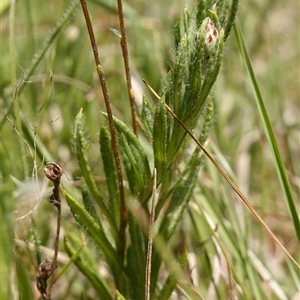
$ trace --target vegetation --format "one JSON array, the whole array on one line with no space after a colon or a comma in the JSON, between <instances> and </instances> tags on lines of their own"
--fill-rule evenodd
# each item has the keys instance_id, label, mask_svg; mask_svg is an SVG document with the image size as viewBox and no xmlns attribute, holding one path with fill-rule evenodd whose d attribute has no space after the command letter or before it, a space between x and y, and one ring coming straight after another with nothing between
<instances>
[{"instance_id":1,"label":"vegetation","mask_svg":"<svg viewBox=\"0 0 300 300\"><path fill-rule=\"evenodd\" d=\"M238 1L166 1L160 2L92 0L87 2L89 14L82 1L57 1L44 5L26 1L2 1L1 12L1 148L1 198L0 299L294 299L299 297L299 252L300 228L297 207L299 200L299 98L297 92L297 66L299 52L293 43L297 38L295 3L282 4L278 1L240 3L238 16L235 22ZM120 11L123 3L124 20Z\"/></svg>"}]
</instances>

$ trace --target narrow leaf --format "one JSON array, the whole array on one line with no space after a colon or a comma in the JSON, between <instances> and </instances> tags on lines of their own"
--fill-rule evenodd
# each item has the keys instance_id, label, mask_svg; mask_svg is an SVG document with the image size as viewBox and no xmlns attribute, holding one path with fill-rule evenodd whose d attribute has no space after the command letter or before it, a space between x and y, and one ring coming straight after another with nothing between
<instances>
[{"instance_id":1,"label":"narrow leaf","mask_svg":"<svg viewBox=\"0 0 300 300\"><path fill-rule=\"evenodd\" d=\"M133 169L139 172L139 177L143 178L142 179L142 183L141 187L146 185L151 177L150 167L149 164L148 159L144 150L141 144L138 139L128 127L121 121L114 117L113 118L116 129L121 137L122 141L122 145L125 146L124 151L128 157L129 160L132 164ZM107 114L103 112L102 114L107 118ZM141 188L138 192L142 192Z\"/></svg>"},{"instance_id":2,"label":"narrow leaf","mask_svg":"<svg viewBox=\"0 0 300 300\"><path fill-rule=\"evenodd\" d=\"M177 281L176 278L171 275L169 275L165 281L162 289L158 297L157 296L157 300L165 300L170 299L171 294L176 286L177 285ZM180 255L179 262L180 260L180 265L183 271L187 263L187 252L186 250Z\"/></svg>"},{"instance_id":3,"label":"narrow leaf","mask_svg":"<svg viewBox=\"0 0 300 300\"><path fill-rule=\"evenodd\" d=\"M141 119L149 137L152 138L153 125L154 119L154 110L151 104L144 94L143 98L143 102L141 114Z\"/></svg>"},{"instance_id":4,"label":"narrow leaf","mask_svg":"<svg viewBox=\"0 0 300 300\"><path fill-rule=\"evenodd\" d=\"M167 115L165 105L165 101L164 103L163 99L157 103L154 120L153 133L153 141L154 163L155 167L157 171L157 182L160 182L165 173L167 169L167 159L166 155L167 149L166 151L167 145L167 135L168 131L167 124Z\"/></svg>"},{"instance_id":5,"label":"narrow leaf","mask_svg":"<svg viewBox=\"0 0 300 300\"><path fill-rule=\"evenodd\" d=\"M107 259L111 263L112 269L116 274L121 271L121 267L122 265L116 251L109 240L107 238L102 229L95 221L80 203L75 200L69 193L65 192L64 195L65 198L75 219L83 230L85 230L92 239L104 253Z\"/></svg>"},{"instance_id":6,"label":"narrow leaf","mask_svg":"<svg viewBox=\"0 0 300 300\"><path fill-rule=\"evenodd\" d=\"M88 159L85 151L87 142L85 131L85 123L84 116L81 109L75 120L75 124L73 134L73 138L74 150L76 154L80 169L84 178L90 193L93 197L96 202L107 219L107 220L111 227L112 233L115 239L117 239L118 235L117 227L115 222L110 212L107 208L99 191L96 185L92 172L90 168Z\"/></svg>"},{"instance_id":7,"label":"narrow leaf","mask_svg":"<svg viewBox=\"0 0 300 300\"><path fill-rule=\"evenodd\" d=\"M31 283L28 277L28 271L25 267L22 260L18 258L16 261L16 271L18 287L19 298L17 299L21 300L34 299Z\"/></svg>"},{"instance_id":8,"label":"narrow leaf","mask_svg":"<svg viewBox=\"0 0 300 300\"><path fill-rule=\"evenodd\" d=\"M142 163L138 154L135 150L135 148L130 147L124 135L122 134L120 138L122 148L130 165L130 168L131 172L127 173L127 177L128 179L132 184L132 190L131 190L134 195L137 195L143 192L144 187L146 186L146 182L144 180L143 176L142 176L144 171Z\"/></svg>"},{"instance_id":9,"label":"narrow leaf","mask_svg":"<svg viewBox=\"0 0 300 300\"><path fill-rule=\"evenodd\" d=\"M106 183L108 188L109 198L109 208L111 213L118 228L120 223L120 203L118 183L118 179L116 167L113 153L111 145L111 141L109 132L106 128L102 126L100 130L100 148L103 165L104 170L106 178Z\"/></svg>"},{"instance_id":10,"label":"narrow leaf","mask_svg":"<svg viewBox=\"0 0 300 300\"><path fill-rule=\"evenodd\" d=\"M189 200L196 182L196 177L198 168L190 168L189 172L184 176L180 177L172 188L172 196L165 216L163 221L161 225L160 232L166 240L169 240L173 233L178 223L179 222Z\"/></svg>"},{"instance_id":11,"label":"narrow leaf","mask_svg":"<svg viewBox=\"0 0 300 300\"><path fill-rule=\"evenodd\" d=\"M45 55L47 51L54 42L56 38L65 25L74 17L76 12L76 8L80 5L78 1L73 1L66 10L63 14L57 26L48 37L44 40L44 44L40 51L39 50L38 54L34 54L34 56L31 65L24 75L23 82L27 82ZM13 101L12 103L8 109L6 114L9 115L10 112L13 107ZM22 84L20 87L18 92L21 93L21 92L26 85L27 84ZM6 120L5 116L4 116L1 121L1 125L3 125L4 121ZM23 123L26 124L25 120L22 120Z\"/></svg>"},{"instance_id":12,"label":"narrow leaf","mask_svg":"<svg viewBox=\"0 0 300 300\"><path fill-rule=\"evenodd\" d=\"M94 204L93 200L92 200L88 190L86 187L83 187L82 190L82 199L84 206L86 210L91 216L96 221L94 222L98 223L100 227L101 225L98 214L94 205Z\"/></svg>"},{"instance_id":13,"label":"narrow leaf","mask_svg":"<svg viewBox=\"0 0 300 300\"><path fill-rule=\"evenodd\" d=\"M74 263L77 267L91 283L98 295L101 295L101 299L108 300L112 300L113 297L105 281L101 278L97 269L96 270L97 263L93 257L88 247L84 247L79 256L75 257ZM76 249L81 246L81 241L73 235L69 233L64 239L64 243L66 251L70 258L76 254Z\"/></svg>"},{"instance_id":14,"label":"narrow leaf","mask_svg":"<svg viewBox=\"0 0 300 300\"><path fill-rule=\"evenodd\" d=\"M237 22L234 23L234 29L240 51L242 55L251 83L252 84L257 106L267 139L274 158L275 166L280 183L286 199L288 208L293 222L298 241L300 241L300 222L295 202L293 198L291 189L289 181L287 176L285 167L283 163L272 126L270 121L268 115L264 102L263 98L260 92L252 66L251 62L246 49L241 31L239 26Z\"/></svg>"},{"instance_id":15,"label":"narrow leaf","mask_svg":"<svg viewBox=\"0 0 300 300\"><path fill-rule=\"evenodd\" d=\"M127 266L129 277L131 281L133 293L132 295L132 299L143 299L144 295L145 272L146 260L145 239L141 227L134 216L129 212L128 220L130 237L131 241L131 245L128 250L128 254L127 259L128 264Z\"/></svg>"}]
</instances>

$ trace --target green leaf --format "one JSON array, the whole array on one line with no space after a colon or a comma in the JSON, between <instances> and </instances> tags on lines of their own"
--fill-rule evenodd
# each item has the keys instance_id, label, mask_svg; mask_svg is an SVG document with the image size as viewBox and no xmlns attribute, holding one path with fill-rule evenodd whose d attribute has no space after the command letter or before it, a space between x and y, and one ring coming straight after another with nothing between
<instances>
[{"instance_id":1,"label":"green leaf","mask_svg":"<svg viewBox=\"0 0 300 300\"><path fill-rule=\"evenodd\" d=\"M120 219L120 203L118 183L118 179L113 152L112 150L110 134L106 128L102 126L100 130L100 148L103 165L104 170L106 178L106 183L108 188L109 198L109 208L112 215L116 224L119 229Z\"/></svg>"},{"instance_id":2,"label":"green leaf","mask_svg":"<svg viewBox=\"0 0 300 300\"><path fill-rule=\"evenodd\" d=\"M154 119L153 134L153 143L154 161L154 165L157 171L157 182L160 182L164 175L167 170L167 159L166 154L168 142L168 133L167 114L163 97L157 104L156 107Z\"/></svg>"},{"instance_id":3,"label":"green leaf","mask_svg":"<svg viewBox=\"0 0 300 300\"><path fill-rule=\"evenodd\" d=\"M174 40L175 49L177 48L181 38L180 23L180 22L178 19L176 22L173 30Z\"/></svg>"},{"instance_id":4,"label":"green leaf","mask_svg":"<svg viewBox=\"0 0 300 300\"><path fill-rule=\"evenodd\" d=\"M116 293L115 300L126 300L126 299L117 289Z\"/></svg>"},{"instance_id":5,"label":"green leaf","mask_svg":"<svg viewBox=\"0 0 300 300\"><path fill-rule=\"evenodd\" d=\"M83 230L85 230L92 239L96 244L103 252L107 260L110 264L114 274L120 274L122 268L122 264L117 253L115 249L104 233L102 228L98 225L92 217L79 202L76 201L69 193L65 192L64 195L65 198L75 219Z\"/></svg>"},{"instance_id":6,"label":"green leaf","mask_svg":"<svg viewBox=\"0 0 300 300\"><path fill-rule=\"evenodd\" d=\"M88 159L85 151L87 142L85 131L85 121L84 116L81 109L77 116L76 116L74 129L73 132L73 139L74 151L77 157L78 163L83 176L90 193L100 208L102 213L104 214L107 220L111 227L112 233L115 239L117 240L118 234L117 226L110 212L107 208L99 191L94 180L92 172L90 168Z\"/></svg>"},{"instance_id":7,"label":"green leaf","mask_svg":"<svg viewBox=\"0 0 300 300\"><path fill-rule=\"evenodd\" d=\"M82 199L84 206L86 210L91 216L95 221L96 222L101 226L100 220L93 201L87 188L86 187L82 187Z\"/></svg>"},{"instance_id":8,"label":"green leaf","mask_svg":"<svg viewBox=\"0 0 300 300\"><path fill-rule=\"evenodd\" d=\"M128 250L127 257L127 271L131 282L133 294L132 295L132 299L144 299L145 287L144 289L145 281L146 257L145 239L143 234L142 229L135 217L129 212L128 219L129 229L131 244Z\"/></svg>"},{"instance_id":9,"label":"green leaf","mask_svg":"<svg viewBox=\"0 0 300 300\"><path fill-rule=\"evenodd\" d=\"M19 300L23 300L34 299L34 295L32 290L32 286L30 281L28 277L28 271L24 265L22 260L19 258L17 258L16 263L16 273L17 277L18 287Z\"/></svg>"},{"instance_id":10,"label":"green leaf","mask_svg":"<svg viewBox=\"0 0 300 300\"><path fill-rule=\"evenodd\" d=\"M101 299L110 300L114 299L105 281L101 277L98 270L98 264L88 247L84 247L80 253L80 255L75 258L74 263L77 267L91 283L98 295L101 295ZM71 233L67 233L66 237L64 239L64 243L66 251L70 258L75 255L77 250L82 246L82 241L81 241L73 235Z\"/></svg>"},{"instance_id":11,"label":"green leaf","mask_svg":"<svg viewBox=\"0 0 300 300\"><path fill-rule=\"evenodd\" d=\"M135 178L134 175L134 170L132 165L123 148L121 147L120 146L121 154L121 155L123 162L129 186L129 188L132 194L133 195L137 194L136 192L137 188L136 183L137 183Z\"/></svg>"},{"instance_id":12,"label":"green leaf","mask_svg":"<svg viewBox=\"0 0 300 300\"><path fill-rule=\"evenodd\" d=\"M157 296L157 300L166 300L170 299L171 294L177 284L177 279L171 275L169 275L165 281L161 291L158 297ZM187 258L188 258L187 254L188 254L186 250L185 249L181 255L180 255L179 259L182 270L183 271L186 266L188 261Z\"/></svg>"},{"instance_id":13,"label":"green leaf","mask_svg":"<svg viewBox=\"0 0 300 300\"><path fill-rule=\"evenodd\" d=\"M239 1L240 0L232 0L230 1L220 1L215 5L213 10L215 11L220 19L220 24L221 22L223 29L224 27L224 41L226 41L228 37L235 19L238 7Z\"/></svg>"},{"instance_id":14,"label":"green leaf","mask_svg":"<svg viewBox=\"0 0 300 300\"><path fill-rule=\"evenodd\" d=\"M143 166L139 156L135 149L128 144L126 139L124 135L122 134L121 133L120 140L121 144L123 151L123 152L126 156L127 163L131 164L130 165L130 172L127 172L127 177L129 182L131 182L131 191L134 195L138 195L143 193L143 189L144 189L146 185L146 181L144 180L143 175L144 169L141 167Z\"/></svg>"},{"instance_id":15,"label":"green leaf","mask_svg":"<svg viewBox=\"0 0 300 300\"><path fill-rule=\"evenodd\" d=\"M198 170L198 165L192 166L189 170L182 174L180 178L179 178L171 189L172 194L171 198L170 203L166 212L159 231L164 237L168 241L172 235L189 201L196 182L196 177Z\"/></svg>"},{"instance_id":16,"label":"green leaf","mask_svg":"<svg viewBox=\"0 0 300 300\"><path fill-rule=\"evenodd\" d=\"M206 13L210 16L203 19L202 12L198 11L207 3L203 3L196 6L191 15L184 22L185 33L182 37L175 51L175 56L174 65L168 74L166 78L163 91L166 103L168 104L180 120L191 130L195 127L201 114L205 113L205 103L219 72L222 56L224 41L224 32L216 14L211 11ZM172 163L175 158L178 151L183 147L184 139L187 134L178 122L173 122L170 126L170 141L167 148L167 156L168 166ZM202 21L199 28L199 17Z\"/></svg>"},{"instance_id":17,"label":"green leaf","mask_svg":"<svg viewBox=\"0 0 300 300\"><path fill-rule=\"evenodd\" d=\"M174 232L189 201L196 182L195 178L196 178L198 170L198 163L193 165L180 176L168 193L165 198L171 197L170 202L166 211L163 219L159 229L159 234L165 239L163 240L168 242ZM151 281L157 282L158 273L161 263L161 254L155 248L153 252ZM157 210L160 211L160 205L158 205ZM162 204L165 202L161 200Z\"/></svg>"},{"instance_id":18,"label":"green leaf","mask_svg":"<svg viewBox=\"0 0 300 300\"><path fill-rule=\"evenodd\" d=\"M77 1L73 1L66 10L63 14L57 26L48 37L44 40L44 44L40 51L36 54L35 53L31 64L31 65L27 71L25 73L23 78L22 79L23 82L27 82L34 71L42 60L45 55L47 51L54 42L56 38L67 23L75 16L77 7L79 6L79 2ZM9 107L5 115L9 115L13 106L13 101L12 103ZM26 88L26 84L22 84L19 89L18 91L19 95L25 86ZM1 121L1 125L0 128L1 128L6 119L4 115ZM27 124L27 120L22 119L22 124Z\"/></svg>"},{"instance_id":19,"label":"green leaf","mask_svg":"<svg viewBox=\"0 0 300 300\"><path fill-rule=\"evenodd\" d=\"M143 97L143 102L141 114L141 119L148 135L152 140L152 135L154 119L154 111L153 107L144 94Z\"/></svg>"},{"instance_id":20,"label":"green leaf","mask_svg":"<svg viewBox=\"0 0 300 300\"><path fill-rule=\"evenodd\" d=\"M206 109L204 121L203 125L199 139L200 144L204 144L207 138L213 122L214 114L214 103L213 101L209 96L206 102ZM199 147L196 147L196 149L199 149Z\"/></svg>"},{"instance_id":21,"label":"green leaf","mask_svg":"<svg viewBox=\"0 0 300 300\"><path fill-rule=\"evenodd\" d=\"M138 139L126 125L121 121L114 117L113 119L116 129L117 130L121 140L121 144L129 162L130 162L132 171L135 173L130 176L137 176L135 185L138 187L138 190L134 190L135 193L139 193L141 199L143 196L143 191L147 184L151 176L150 168L147 156L141 144ZM102 114L107 118L107 114L103 112Z\"/></svg>"},{"instance_id":22,"label":"green leaf","mask_svg":"<svg viewBox=\"0 0 300 300\"><path fill-rule=\"evenodd\" d=\"M292 193L290 185L279 149L277 143L273 129L270 121L268 115L264 102L263 98L260 92L252 66L251 62L246 49L241 31L237 22L234 25L234 29L240 51L242 55L249 77L252 84L257 106L261 120L263 124L265 134L267 138L270 148L272 152L278 177L287 202L287 204L293 223L298 240L300 242L300 222L299 217L294 199Z\"/></svg>"}]
</instances>

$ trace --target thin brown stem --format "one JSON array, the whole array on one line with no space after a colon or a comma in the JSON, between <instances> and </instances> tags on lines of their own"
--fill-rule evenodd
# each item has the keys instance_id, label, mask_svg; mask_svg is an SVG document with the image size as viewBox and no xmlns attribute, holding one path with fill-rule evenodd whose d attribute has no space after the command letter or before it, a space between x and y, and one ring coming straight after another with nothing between
<instances>
[{"instance_id":1,"label":"thin brown stem","mask_svg":"<svg viewBox=\"0 0 300 300\"><path fill-rule=\"evenodd\" d=\"M49 268L50 262L46 259L40 266L40 273L38 277L38 286L43 298L46 299L51 299L51 292L54 284L56 280L55 276L55 272L57 267L57 260L59 244L59 240L61 223L61 200L59 190L60 183L60 179L63 173L62 169L57 163L53 162L49 162L44 169L45 174L48 179L52 181L54 185L53 192L50 198L50 203L54 205L57 209L57 218L56 233L54 249L54 254L50 269ZM44 292L46 285L46 281L50 275L51 272L51 282L45 294Z\"/></svg>"},{"instance_id":2,"label":"thin brown stem","mask_svg":"<svg viewBox=\"0 0 300 300\"><path fill-rule=\"evenodd\" d=\"M101 64L97 47L93 29L90 18L86 2L85 0L80 0L88 31L93 52L98 75L102 89L103 94L107 113L109 126L111 137L111 144L113 151L116 166L117 170L118 181L120 200L120 230L119 235L120 239L117 243L118 251L120 257L122 261L124 260L125 244L125 231L127 223L127 213L125 205L125 200L123 182L123 176L122 172L118 146L116 132L114 125L112 112L110 102L109 96L104 73L103 68Z\"/></svg>"},{"instance_id":3,"label":"thin brown stem","mask_svg":"<svg viewBox=\"0 0 300 300\"><path fill-rule=\"evenodd\" d=\"M60 181L56 182L54 182L54 187L53 194L57 202L57 204L54 203L58 210L57 213L57 217L56 234L54 250L54 255L52 265L52 275L51 280L48 291L51 295L51 291L54 284L56 280L55 276L55 272L57 267L57 260L59 244L59 240L61 223L61 201L59 193L59 189Z\"/></svg>"},{"instance_id":4,"label":"thin brown stem","mask_svg":"<svg viewBox=\"0 0 300 300\"><path fill-rule=\"evenodd\" d=\"M129 63L129 57L127 43L126 33L125 29L124 18L122 0L117 0L118 6L118 12L119 20L121 35L121 42L120 42L123 55L123 57L125 68L126 79L128 95L130 103L132 122L133 131L136 136L137 134L137 122L136 118L135 101L135 96L134 91L132 87L131 80L131 75Z\"/></svg>"}]
</instances>

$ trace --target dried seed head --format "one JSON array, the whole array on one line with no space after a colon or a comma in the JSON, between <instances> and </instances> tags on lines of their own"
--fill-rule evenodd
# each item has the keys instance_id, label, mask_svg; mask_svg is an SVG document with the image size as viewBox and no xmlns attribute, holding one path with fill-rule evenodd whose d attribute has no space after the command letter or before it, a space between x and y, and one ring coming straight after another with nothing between
<instances>
[{"instance_id":1,"label":"dried seed head","mask_svg":"<svg viewBox=\"0 0 300 300\"><path fill-rule=\"evenodd\" d=\"M209 51L213 49L216 43L216 41L218 37L218 31L215 26L213 22L210 18L208 18L208 22L206 27L205 40L205 44L207 48Z\"/></svg>"},{"instance_id":2,"label":"dried seed head","mask_svg":"<svg viewBox=\"0 0 300 300\"><path fill-rule=\"evenodd\" d=\"M59 181L63 173L62 169L57 163L53 162L49 162L44 169L45 174L48 179L54 182L57 181Z\"/></svg>"},{"instance_id":3,"label":"dried seed head","mask_svg":"<svg viewBox=\"0 0 300 300\"><path fill-rule=\"evenodd\" d=\"M49 259L47 258L41 262L39 266L39 274L38 278L41 279L46 280L51 276L52 272L52 261Z\"/></svg>"}]
</instances>

